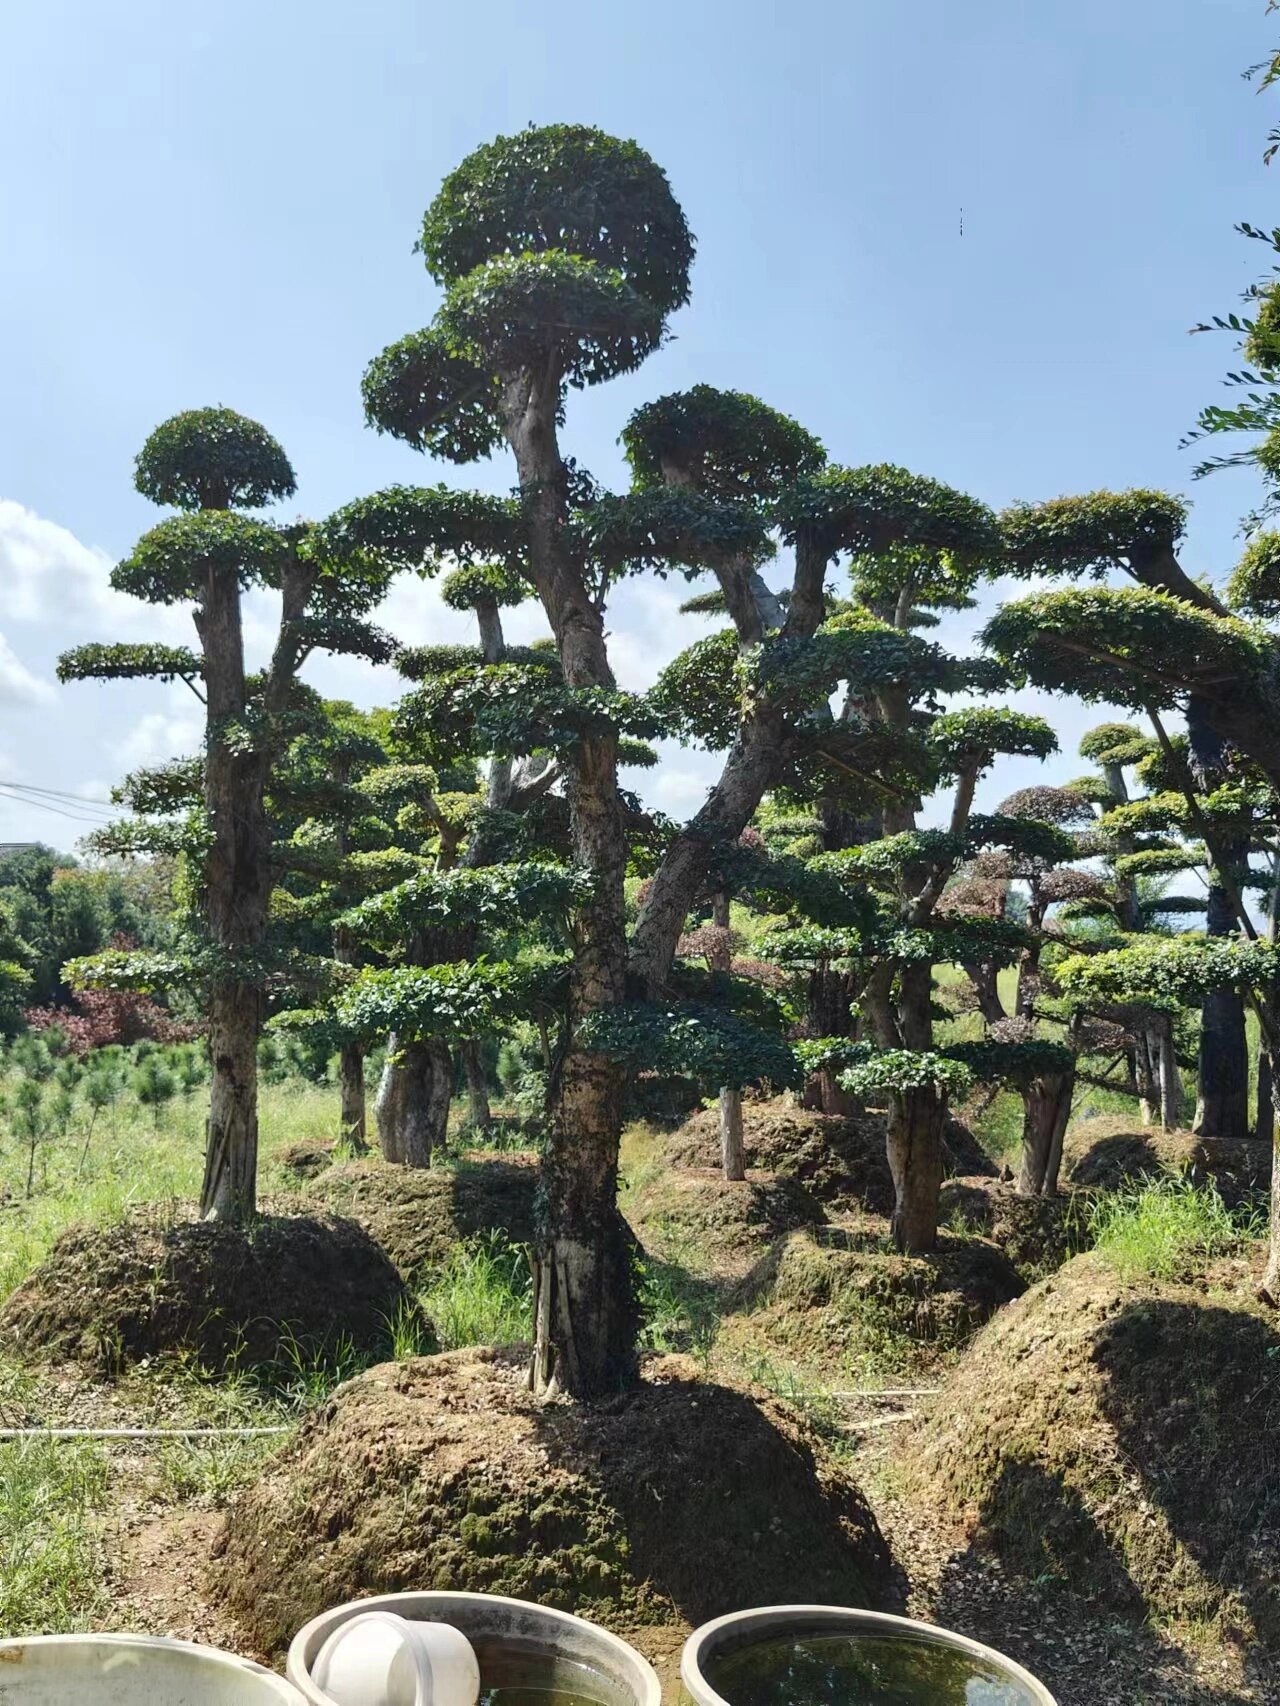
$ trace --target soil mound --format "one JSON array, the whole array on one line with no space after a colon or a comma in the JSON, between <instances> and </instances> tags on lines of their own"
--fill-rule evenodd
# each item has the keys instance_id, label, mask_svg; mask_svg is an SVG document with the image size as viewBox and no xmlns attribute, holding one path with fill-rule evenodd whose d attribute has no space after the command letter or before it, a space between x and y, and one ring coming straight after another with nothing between
<instances>
[{"instance_id":1,"label":"soil mound","mask_svg":"<svg viewBox=\"0 0 1280 1706\"><path fill-rule=\"evenodd\" d=\"M748 1310L730 1332L814 1370L830 1374L860 1370L870 1373L906 1372L931 1365L939 1354L957 1350L1002 1306L1020 1295L1025 1286L1007 1256L986 1240L943 1235L936 1250L928 1256L904 1256L891 1248L885 1226L860 1228L835 1226L789 1235L759 1266L742 1288Z\"/></svg>"},{"instance_id":2,"label":"soil mound","mask_svg":"<svg viewBox=\"0 0 1280 1706\"><path fill-rule=\"evenodd\" d=\"M885 1215L893 1211L894 1191L885 1150L884 1115L838 1116L798 1107L786 1096L767 1101L743 1103L744 1142L748 1167L797 1178L818 1201L831 1205L856 1204ZM710 1107L693 1115L673 1137L667 1153L672 1167L714 1169L720 1165L719 1109ZM946 1135L948 1172L992 1174L996 1171L970 1132L959 1121L949 1120Z\"/></svg>"},{"instance_id":3,"label":"soil mound","mask_svg":"<svg viewBox=\"0 0 1280 1706\"><path fill-rule=\"evenodd\" d=\"M881 1213L890 1213L895 1196L885 1152L884 1120L872 1115L855 1118L830 1115L797 1107L784 1097L766 1102L745 1102L742 1111L747 1166L796 1179L820 1202L856 1201ZM676 1168L713 1169L720 1167L719 1109L711 1108L698 1111L673 1135L668 1152L670 1163Z\"/></svg>"},{"instance_id":4,"label":"soil mound","mask_svg":"<svg viewBox=\"0 0 1280 1706\"><path fill-rule=\"evenodd\" d=\"M1108 1190L1162 1175L1186 1175L1199 1185L1213 1184L1228 1207L1237 1208L1252 1198L1265 1197L1271 1185L1271 1145L1249 1139L1204 1138L1187 1131L1143 1128L1125 1120L1100 1118L1081 1122L1069 1130L1064 1141L1065 1174L1071 1184Z\"/></svg>"},{"instance_id":5,"label":"soil mound","mask_svg":"<svg viewBox=\"0 0 1280 1706\"><path fill-rule=\"evenodd\" d=\"M892 1593L888 1548L856 1484L796 1413L761 1393L708 1383L686 1358L655 1359L639 1387L602 1404L534 1403L525 1386L524 1360L509 1352L469 1350L371 1370L341 1388L231 1510L216 1546L216 1589L261 1649L277 1650L305 1618L356 1595L413 1588L503 1593L582 1613L612 1626L700 1620L751 1604L790 1599L876 1606Z\"/></svg>"},{"instance_id":6,"label":"soil mound","mask_svg":"<svg viewBox=\"0 0 1280 1706\"><path fill-rule=\"evenodd\" d=\"M923 1502L966 1521L977 1544L995 1547L1030 1579L1060 1579L1088 1597L1135 1617L1215 1625L1220 1635L1280 1642L1280 1436L1276 1374L1280 1336L1275 1317L1252 1297L1259 1258L1216 1263L1212 1271L1176 1283L1121 1275L1091 1253L1080 1256L998 1316L968 1351L902 1463L910 1487Z\"/></svg>"},{"instance_id":7,"label":"soil mound","mask_svg":"<svg viewBox=\"0 0 1280 1706\"><path fill-rule=\"evenodd\" d=\"M496 1231L517 1243L529 1243L533 1239L537 1169L532 1158L507 1156L424 1170L390 1165L375 1159L339 1164L323 1172L306 1190L306 1200L358 1221L384 1250L407 1280L441 1264L460 1240Z\"/></svg>"},{"instance_id":8,"label":"soil mound","mask_svg":"<svg viewBox=\"0 0 1280 1706\"><path fill-rule=\"evenodd\" d=\"M277 1154L276 1161L278 1168L293 1182L309 1180L317 1176L334 1163L334 1145L332 1141L316 1140L301 1140L288 1145Z\"/></svg>"},{"instance_id":9,"label":"soil mound","mask_svg":"<svg viewBox=\"0 0 1280 1706\"><path fill-rule=\"evenodd\" d=\"M1027 1284L1044 1277L1091 1243L1082 1203L1071 1193L1047 1197L1020 1196L1008 1183L983 1177L960 1177L944 1181L940 1195L940 1217L952 1230L976 1233L991 1240L1004 1252Z\"/></svg>"},{"instance_id":10,"label":"soil mound","mask_svg":"<svg viewBox=\"0 0 1280 1706\"><path fill-rule=\"evenodd\" d=\"M745 1274L775 1240L796 1228L821 1224L825 1218L821 1207L798 1180L783 1174L753 1173L744 1182L728 1182L719 1168L684 1168L661 1172L642 1185L627 1207L627 1217L644 1248L659 1257L730 1274Z\"/></svg>"},{"instance_id":11,"label":"soil mound","mask_svg":"<svg viewBox=\"0 0 1280 1706\"><path fill-rule=\"evenodd\" d=\"M274 1362L288 1345L318 1350L343 1339L359 1352L377 1355L387 1347L390 1322L405 1300L404 1286L385 1254L358 1224L336 1217L270 1216L245 1227L192 1220L166 1221L135 1217L110 1227L71 1228L58 1239L46 1259L6 1301L0 1313L0 1341L21 1352L92 1361L109 1373L145 1357L185 1352L211 1368Z\"/></svg>"}]
</instances>

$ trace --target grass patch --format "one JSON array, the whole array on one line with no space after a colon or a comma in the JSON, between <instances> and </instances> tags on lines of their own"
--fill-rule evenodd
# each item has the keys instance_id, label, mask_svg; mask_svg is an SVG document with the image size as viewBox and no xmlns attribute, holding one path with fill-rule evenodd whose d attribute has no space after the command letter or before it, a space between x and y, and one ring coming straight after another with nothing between
<instances>
[{"instance_id":1,"label":"grass patch","mask_svg":"<svg viewBox=\"0 0 1280 1706\"><path fill-rule=\"evenodd\" d=\"M645 1255L638 1265L637 1288L643 1324L640 1337L642 1348L665 1353L684 1352L695 1356L708 1366L719 1333L725 1309L720 1286L680 1260L660 1260Z\"/></svg>"},{"instance_id":2,"label":"grass patch","mask_svg":"<svg viewBox=\"0 0 1280 1706\"><path fill-rule=\"evenodd\" d=\"M1091 1230L1096 1251L1120 1271L1169 1278L1184 1267L1190 1258L1209 1258L1227 1253L1246 1239L1260 1235L1263 1223L1260 1211L1230 1212L1214 1187L1197 1187L1186 1179L1164 1178L1124 1189L1095 1203L1090 1214Z\"/></svg>"},{"instance_id":3,"label":"grass patch","mask_svg":"<svg viewBox=\"0 0 1280 1706\"><path fill-rule=\"evenodd\" d=\"M159 1214L166 1203L191 1202L198 1194L202 1172L207 1092L203 1087L195 1094L172 1101L157 1112L125 1097L88 1132L79 1122L42 1148L34 1197L24 1201L26 1160L22 1148L11 1139L0 1147L0 1298L8 1294L44 1259L57 1236L73 1224L115 1225L140 1204L153 1205ZM333 1133L338 1123L337 1089L300 1080L262 1086L260 1097L260 1142L263 1193L297 1185L273 1164L276 1154L291 1143ZM90 1118L77 1103L77 1117Z\"/></svg>"},{"instance_id":4,"label":"grass patch","mask_svg":"<svg viewBox=\"0 0 1280 1706\"><path fill-rule=\"evenodd\" d=\"M160 1496L174 1503L192 1503L206 1508L223 1509L237 1492L256 1478L265 1460L284 1444L286 1436L228 1436L218 1439L175 1439L161 1442L156 1462L156 1477Z\"/></svg>"},{"instance_id":5,"label":"grass patch","mask_svg":"<svg viewBox=\"0 0 1280 1706\"><path fill-rule=\"evenodd\" d=\"M90 1441L53 1441L34 1438L0 1444L0 1628L7 1637L80 1631L88 1628L105 1599L98 1515L107 1489L107 1462L101 1447Z\"/></svg>"},{"instance_id":6,"label":"grass patch","mask_svg":"<svg viewBox=\"0 0 1280 1706\"><path fill-rule=\"evenodd\" d=\"M421 1307L433 1326L440 1349L447 1350L468 1346L505 1344L529 1340L532 1327L532 1277L527 1250L508 1241L498 1232L465 1240L450 1255L420 1298Z\"/></svg>"}]
</instances>

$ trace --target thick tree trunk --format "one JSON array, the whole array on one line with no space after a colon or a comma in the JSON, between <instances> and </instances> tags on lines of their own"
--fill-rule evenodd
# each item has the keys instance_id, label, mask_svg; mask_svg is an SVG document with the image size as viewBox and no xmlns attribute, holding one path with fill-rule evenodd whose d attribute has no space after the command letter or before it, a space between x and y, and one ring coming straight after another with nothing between
<instances>
[{"instance_id":1,"label":"thick tree trunk","mask_svg":"<svg viewBox=\"0 0 1280 1706\"><path fill-rule=\"evenodd\" d=\"M743 1182L746 1177L745 1154L741 1090L723 1086L719 1093L720 1140L722 1164L725 1178L732 1182Z\"/></svg>"},{"instance_id":2,"label":"thick tree trunk","mask_svg":"<svg viewBox=\"0 0 1280 1706\"><path fill-rule=\"evenodd\" d=\"M1193 1131L1205 1137L1243 1137L1249 1132L1248 1086L1248 1063L1243 1001L1235 991L1221 990L1207 996L1202 1006L1198 1066L1198 1092Z\"/></svg>"},{"instance_id":3,"label":"thick tree trunk","mask_svg":"<svg viewBox=\"0 0 1280 1706\"><path fill-rule=\"evenodd\" d=\"M389 1039L388 1054L374 1108L381 1150L386 1161L418 1168L430 1167L433 1153L445 1144L453 1081L453 1065L447 1045L440 1040L401 1043L394 1036Z\"/></svg>"},{"instance_id":4,"label":"thick tree trunk","mask_svg":"<svg viewBox=\"0 0 1280 1706\"><path fill-rule=\"evenodd\" d=\"M340 1142L345 1149L358 1156L367 1153L366 1099L363 1051L359 1044L349 1042L342 1045L339 1057L340 1097Z\"/></svg>"},{"instance_id":5,"label":"thick tree trunk","mask_svg":"<svg viewBox=\"0 0 1280 1706\"><path fill-rule=\"evenodd\" d=\"M1143 1026L1136 1034L1132 1053L1134 1081L1137 1089L1140 1112L1143 1125L1160 1124L1162 1108L1160 1088L1159 1053L1159 1041L1157 1031L1152 1026Z\"/></svg>"},{"instance_id":6,"label":"thick tree trunk","mask_svg":"<svg viewBox=\"0 0 1280 1706\"><path fill-rule=\"evenodd\" d=\"M461 1054L468 1092L468 1123L473 1130L485 1131L493 1124L486 1078L479 1044L476 1039L468 1039L461 1044Z\"/></svg>"},{"instance_id":7,"label":"thick tree trunk","mask_svg":"<svg viewBox=\"0 0 1280 1706\"><path fill-rule=\"evenodd\" d=\"M620 1004L625 993L626 945L623 895L627 842L617 784L617 738L611 733L582 739L565 778L573 859L594 879L591 897L576 909L572 921L574 960L570 996L570 1039L551 1081L549 1136L543 1158L543 1221L535 1254L535 1349L530 1383L539 1395L561 1388L579 1397L600 1396L635 1380L638 1312L632 1275L631 1241L617 1208L617 1171L621 1118L621 1072L612 1060L579 1044L574 1033L587 1016ZM614 686L605 646L603 621L568 546L566 475L555 435L561 388L559 371L549 368L510 376L503 388L504 428L516 460L529 550L529 569L554 633L567 686Z\"/></svg>"},{"instance_id":8,"label":"thick tree trunk","mask_svg":"<svg viewBox=\"0 0 1280 1706\"><path fill-rule=\"evenodd\" d=\"M895 1203L891 1228L896 1248L910 1254L928 1253L937 1245L939 1195L943 1174L943 1137L946 1115L946 1099L933 1087L892 1093L887 1130L887 1154L895 1189Z\"/></svg>"},{"instance_id":9,"label":"thick tree trunk","mask_svg":"<svg viewBox=\"0 0 1280 1706\"><path fill-rule=\"evenodd\" d=\"M1161 1123L1165 1129L1182 1128L1185 1116L1183 1083L1177 1058L1173 1020L1171 1015L1161 1015L1158 1025L1158 1052Z\"/></svg>"},{"instance_id":10,"label":"thick tree trunk","mask_svg":"<svg viewBox=\"0 0 1280 1706\"><path fill-rule=\"evenodd\" d=\"M194 620L203 645L209 733L204 768L204 802L213 840L204 867L204 911L210 937L217 949L234 957L255 951L265 938L271 880L271 838L262 798L269 761L262 751L246 751L223 742L222 725L243 718L246 700L239 584L235 573L213 566L207 572L203 598ZM210 1100L200 1212L206 1219L250 1219L256 1212L257 1124L257 1047L264 1013L261 986L232 976L214 985L209 1013Z\"/></svg>"},{"instance_id":11,"label":"thick tree trunk","mask_svg":"<svg viewBox=\"0 0 1280 1706\"><path fill-rule=\"evenodd\" d=\"M1253 1134L1256 1140L1270 1143L1274 1142L1276 1122L1274 1099L1274 1076L1273 1057L1264 1043L1260 1043L1257 1058L1256 1120Z\"/></svg>"},{"instance_id":12,"label":"thick tree trunk","mask_svg":"<svg viewBox=\"0 0 1280 1706\"><path fill-rule=\"evenodd\" d=\"M1202 1004L1198 1075L1198 1096L1193 1128L1198 1135L1243 1137L1249 1129L1248 1100L1248 1064L1243 999L1235 990L1226 989L1212 992ZM1205 794L1227 779L1225 742L1209 720L1209 705L1195 693L1188 700L1187 727L1191 768L1197 787ZM1218 864L1229 874L1239 872L1247 863L1247 846L1234 844L1211 848L1214 859L1208 898L1206 932L1209 937L1233 937L1239 928L1236 909Z\"/></svg>"},{"instance_id":13,"label":"thick tree trunk","mask_svg":"<svg viewBox=\"0 0 1280 1706\"><path fill-rule=\"evenodd\" d=\"M199 1210L205 1219L242 1220L255 1215L258 1138L257 1089L257 1047L261 1026L261 993L256 987L239 982L216 985L210 1001L208 1044L212 1071L204 1173Z\"/></svg>"},{"instance_id":14,"label":"thick tree trunk","mask_svg":"<svg viewBox=\"0 0 1280 1706\"><path fill-rule=\"evenodd\" d=\"M1271 1080L1273 1124L1268 1257L1260 1290L1262 1295L1274 1305L1280 1305L1280 1147L1276 1138L1280 1131L1280 1073L1273 1073ZM1280 1038L1280 998L1272 997L1262 1007L1265 1038L1274 1051Z\"/></svg>"},{"instance_id":15,"label":"thick tree trunk","mask_svg":"<svg viewBox=\"0 0 1280 1706\"><path fill-rule=\"evenodd\" d=\"M1056 1194L1063 1139L1069 1119L1074 1089L1074 1072L1047 1074L1034 1080L1024 1095L1024 1118L1021 1161L1016 1184L1016 1193L1027 1196L1048 1196Z\"/></svg>"}]
</instances>

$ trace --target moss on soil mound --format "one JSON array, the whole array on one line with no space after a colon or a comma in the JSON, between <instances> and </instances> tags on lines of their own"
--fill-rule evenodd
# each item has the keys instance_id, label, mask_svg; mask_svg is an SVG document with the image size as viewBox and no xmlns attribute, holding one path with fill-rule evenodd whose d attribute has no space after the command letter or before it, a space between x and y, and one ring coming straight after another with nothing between
<instances>
[{"instance_id":1,"label":"moss on soil mound","mask_svg":"<svg viewBox=\"0 0 1280 1706\"><path fill-rule=\"evenodd\" d=\"M822 1224L823 1209L797 1180L784 1175L754 1173L741 1183L729 1183L719 1169L687 1169L664 1171L646 1180L626 1205L627 1217L645 1249L661 1258L730 1274L745 1274L776 1239L797 1228Z\"/></svg>"},{"instance_id":2,"label":"moss on soil mound","mask_svg":"<svg viewBox=\"0 0 1280 1706\"><path fill-rule=\"evenodd\" d=\"M1064 1172L1071 1185L1109 1190L1163 1175L1187 1175L1198 1185L1213 1184L1228 1207L1237 1208L1249 1200L1267 1196L1271 1175L1271 1145L1251 1139L1204 1138L1187 1131L1137 1127L1131 1120L1101 1118L1081 1121L1069 1130L1064 1141Z\"/></svg>"},{"instance_id":3,"label":"moss on soil mound","mask_svg":"<svg viewBox=\"0 0 1280 1706\"><path fill-rule=\"evenodd\" d=\"M284 1347L298 1343L310 1350L344 1341L358 1352L377 1355L388 1346L389 1323L405 1299L404 1285L384 1253L358 1224L335 1217L265 1216L247 1227L191 1220L163 1221L137 1216L112 1226L71 1228L58 1239L46 1259L0 1308L0 1342L22 1353L93 1361L109 1373L145 1357L186 1352L211 1368L275 1362Z\"/></svg>"},{"instance_id":4,"label":"moss on soil mound","mask_svg":"<svg viewBox=\"0 0 1280 1706\"><path fill-rule=\"evenodd\" d=\"M357 1220L386 1252L407 1280L441 1264L462 1239L497 1231L519 1244L533 1241L537 1169L532 1158L509 1156L423 1170L391 1165L373 1159L340 1164L323 1172L306 1188L306 1200Z\"/></svg>"},{"instance_id":5,"label":"moss on soil mound","mask_svg":"<svg viewBox=\"0 0 1280 1706\"><path fill-rule=\"evenodd\" d=\"M1136 1617L1215 1624L1220 1634L1280 1643L1280 1335L1275 1316L1252 1295L1260 1258L1254 1253L1175 1283L1121 1276L1097 1254L1081 1255L997 1317L967 1352L925 1427L902 1454L908 1488L925 1504L966 1520L977 1543L994 1547L1031 1579L1057 1577L1091 1598Z\"/></svg>"},{"instance_id":6,"label":"moss on soil mound","mask_svg":"<svg viewBox=\"0 0 1280 1706\"><path fill-rule=\"evenodd\" d=\"M859 1228L836 1226L790 1235L773 1250L743 1287L748 1311L727 1325L729 1341L787 1358L826 1376L849 1370L906 1371L931 1365L940 1353L958 1350L997 1310L1025 1289L1011 1262L994 1245L980 1239L943 1236L936 1251L927 1256L904 1256L890 1247L886 1225Z\"/></svg>"},{"instance_id":7,"label":"moss on soil mound","mask_svg":"<svg viewBox=\"0 0 1280 1706\"><path fill-rule=\"evenodd\" d=\"M512 1352L469 1350L373 1369L339 1389L233 1508L215 1546L215 1589L261 1649L278 1650L304 1620L329 1606L359 1595L413 1588L507 1594L582 1613L611 1625L700 1620L754 1603L792 1599L882 1605L890 1595L889 1553L869 1508L846 1470L793 1411L760 1393L706 1382L687 1358L654 1359L638 1388L600 1405L535 1404L526 1388L524 1359Z\"/></svg>"},{"instance_id":8,"label":"moss on soil mound","mask_svg":"<svg viewBox=\"0 0 1280 1706\"><path fill-rule=\"evenodd\" d=\"M940 1220L953 1230L976 1233L996 1243L1028 1284L1054 1271L1091 1243L1084 1202L1071 1192L1047 1198L1020 1196L1009 1183L982 1177L944 1180L940 1195Z\"/></svg>"},{"instance_id":9,"label":"moss on soil mound","mask_svg":"<svg viewBox=\"0 0 1280 1706\"><path fill-rule=\"evenodd\" d=\"M884 1115L837 1116L799 1107L785 1096L767 1101L743 1103L744 1138L747 1166L798 1179L813 1197L826 1205L856 1204L885 1215L893 1211L894 1191L885 1148ZM672 1137L667 1154L672 1167L710 1169L720 1166L719 1109L710 1107L693 1115ZM995 1171L968 1129L952 1119L947 1130L948 1171L981 1174Z\"/></svg>"}]
</instances>

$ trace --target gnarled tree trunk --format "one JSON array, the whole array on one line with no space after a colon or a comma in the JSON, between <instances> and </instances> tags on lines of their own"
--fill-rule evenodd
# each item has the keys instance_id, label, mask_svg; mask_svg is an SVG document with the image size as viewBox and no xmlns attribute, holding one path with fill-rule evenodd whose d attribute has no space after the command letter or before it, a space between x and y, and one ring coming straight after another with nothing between
<instances>
[{"instance_id":1,"label":"gnarled tree trunk","mask_svg":"<svg viewBox=\"0 0 1280 1706\"><path fill-rule=\"evenodd\" d=\"M367 1153L366 1099L363 1050L358 1043L349 1042L342 1045L339 1057L340 1097L340 1140L343 1147L357 1156Z\"/></svg>"},{"instance_id":2,"label":"gnarled tree trunk","mask_svg":"<svg viewBox=\"0 0 1280 1706\"><path fill-rule=\"evenodd\" d=\"M1024 1117L1021 1160L1016 1185L1017 1194L1031 1196L1050 1196L1056 1194L1063 1141L1070 1115L1074 1089L1074 1071L1041 1075L1033 1080L1024 1097Z\"/></svg>"},{"instance_id":3,"label":"gnarled tree trunk","mask_svg":"<svg viewBox=\"0 0 1280 1706\"><path fill-rule=\"evenodd\" d=\"M418 1168L429 1168L434 1151L444 1145L453 1086L453 1066L447 1045L441 1039L401 1043L394 1035L389 1039L387 1061L381 1078L375 1109L380 1147L386 1161Z\"/></svg>"},{"instance_id":4,"label":"gnarled tree trunk","mask_svg":"<svg viewBox=\"0 0 1280 1706\"><path fill-rule=\"evenodd\" d=\"M542 1162L544 1216L535 1254L535 1348L531 1379L535 1393L564 1389L580 1397L599 1396L635 1380L638 1312L632 1275L631 1241L617 1208L617 1170L621 1120L622 1073L611 1059L582 1045L574 1033L584 1019L621 1003L625 993L626 953L623 895L627 842L617 784L617 737L610 733L582 738L565 777L573 857L594 880L591 896L576 909L572 920L574 957L570 996L570 1039L551 1080L548 1138ZM605 647L603 622L568 548L566 477L555 434L561 377L550 363L545 371L511 374L503 389L503 420L519 474L531 574L552 627L567 686L615 686Z\"/></svg>"}]
</instances>

